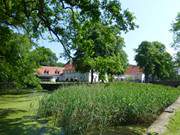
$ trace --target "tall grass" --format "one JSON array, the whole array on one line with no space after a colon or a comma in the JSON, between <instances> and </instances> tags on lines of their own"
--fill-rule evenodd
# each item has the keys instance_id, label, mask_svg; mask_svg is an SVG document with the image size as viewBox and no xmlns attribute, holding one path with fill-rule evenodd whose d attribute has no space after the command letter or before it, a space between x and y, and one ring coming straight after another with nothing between
<instances>
[{"instance_id":1,"label":"tall grass","mask_svg":"<svg viewBox=\"0 0 180 135\"><path fill-rule=\"evenodd\" d=\"M162 111L166 107L175 101L179 95L180 91L174 88L157 85L147 84L125 83L114 83L107 85L108 84L91 85L73 86L65 88L60 89L48 96L43 97L41 101L39 106L38 113L40 116L47 117L52 116L54 120L56 125L61 127L65 135L86 134L94 128L101 130L109 126L115 126L127 124L142 123L149 123L153 121Z\"/></svg>"}]
</instances>

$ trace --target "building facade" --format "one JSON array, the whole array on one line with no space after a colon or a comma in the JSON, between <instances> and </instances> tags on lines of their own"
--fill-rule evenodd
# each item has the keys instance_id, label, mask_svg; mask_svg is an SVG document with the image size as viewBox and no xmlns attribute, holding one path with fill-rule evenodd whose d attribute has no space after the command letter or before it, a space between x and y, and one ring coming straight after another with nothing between
<instances>
[{"instance_id":1,"label":"building facade","mask_svg":"<svg viewBox=\"0 0 180 135\"><path fill-rule=\"evenodd\" d=\"M91 73L89 72L84 73L78 72L76 71L74 65L72 64L65 64L63 72L63 75L61 76L59 76L58 81L69 81L67 82L71 81L70 82L74 81L85 82L91 82ZM93 75L93 82L99 82L99 76L98 72L94 72Z\"/></svg>"},{"instance_id":2,"label":"building facade","mask_svg":"<svg viewBox=\"0 0 180 135\"><path fill-rule=\"evenodd\" d=\"M38 78L42 79L41 80L41 81L46 82L56 82L58 78L58 77L63 75L64 68L62 67L55 67L47 66L43 66L38 69L36 75L37 73Z\"/></svg>"},{"instance_id":3,"label":"building facade","mask_svg":"<svg viewBox=\"0 0 180 135\"><path fill-rule=\"evenodd\" d=\"M124 80L131 81L140 82L144 82L145 80L145 76L142 69L139 67L135 65L129 65L125 71L124 74L117 76L113 77L117 80Z\"/></svg>"},{"instance_id":4,"label":"building facade","mask_svg":"<svg viewBox=\"0 0 180 135\"><path fill-rule=\"evenodd\" d=\"M37 76L42 80L40 81L49 82L76 82L74 81L81 82L91 82L91 72L81 73L82 72L77 72L75 69L74 65L72 64L65 64L65 66L63 67L56 67L44 66L40 67L37 71ZM94 83L99 82L99 74L98 72L94 72L93 75L93 81Z\"/></svg>"}]
</instances>

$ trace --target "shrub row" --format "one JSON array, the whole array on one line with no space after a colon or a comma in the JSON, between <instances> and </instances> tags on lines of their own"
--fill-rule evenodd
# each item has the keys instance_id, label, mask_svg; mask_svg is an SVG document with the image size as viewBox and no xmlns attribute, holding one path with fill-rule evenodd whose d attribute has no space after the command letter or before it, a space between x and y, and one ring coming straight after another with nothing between
<instances>
[{"instance_id":1,"label":"shrub row","mask_svg":"<svg viewBox=\"0 0 180 135\"><path fill-rule=\"evenodd\" d=\"M101 130L109 126L115 126L127 124L142 123L151 123L162 111L166 107L175 101L179 95L180 91L174 88L164 86L148 84L128 83L114 83L110 84L106 84L74 86L69 87L60 89L54 92L53 94L43 97L40 101L38 112L39 116L46 117L52 116L54 120L56 125L61 127L65 135L85 134L94 128Z\"/></svg>"}]
</instances>

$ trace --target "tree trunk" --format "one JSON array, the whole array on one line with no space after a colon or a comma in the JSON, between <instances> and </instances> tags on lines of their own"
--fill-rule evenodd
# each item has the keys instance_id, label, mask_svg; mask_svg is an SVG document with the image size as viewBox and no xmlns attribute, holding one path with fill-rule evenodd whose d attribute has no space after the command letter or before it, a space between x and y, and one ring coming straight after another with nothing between
<instances>
[{"instance_id":1,"label":"tree trunk","mask_svg":"<svg viewBox=\"0 0 180 135\"><path fill-rule=\"evenodd\" d=\"M150 81L154 82L155 81L155 77L156 76L152 75L152 80Z\"/></svg>"},{"instance_id":2,"label":"tree trunk","mask_svg":"<svg viewBox=\"0 0 180 135\"><path fill-rule=\"evenodd\" d=\"M94 77L93 72L93 68L91 71L91 85L93 82Z\"/></svg>"},{"instance_id":3,"label":"tree trunk","mask_svg":"<svg viewBox=\"0 0 180 135\"><path fill-rule=\"evenodd\" d=\"M145 74L145 83L148 83L149 81L149 75L147 74Z\"/></svg>"}]
</instances>

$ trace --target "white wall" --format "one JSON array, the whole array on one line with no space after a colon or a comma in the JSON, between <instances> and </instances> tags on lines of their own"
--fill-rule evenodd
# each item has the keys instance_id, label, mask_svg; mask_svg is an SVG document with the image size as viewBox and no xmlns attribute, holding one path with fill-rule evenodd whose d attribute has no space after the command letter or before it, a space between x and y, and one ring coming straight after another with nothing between
<instances>
[{"instance_id":1,"label":"white wall","mask_svg":"<svg viewBox=\"0 0 180 135\"><path fill-rule=\"evenodd\" d=\"M74 81L78 80L76 81L82 81L87 82L88 80L88 73L73 72L71 71L65 71L61 78L62 81L72 81L70 80Z\"/></svg>"},{"instance_id":2,"label":"white wall","mask_svg":"<svg viewBox=\"0 0 180 135\"><path fill-rule=\"evenodd\" d=\"M93 72L93 82L99 82L99 73L97 72ZM91 72L87 73L88 75L88 82L91 82Z\"/></svg>"},{"instance_id":3,"label":"white wall","mask_svg":"<svg viewBox=\"0 0 180 135\"><path fill-rule=\"evenodd\" d=\"M75 81L78 80L76 81L87 82L91 82L91 73L90 72L84 73L77 72L71 71L65 71L63 75L59 76L58 79L60 81ZM93 82L99 82L99 73L95 72L93 74L93 79L94 77Z\"/></svg>"},{"instance_id":4,"label":"white wall","mask_svg":"<svg viewBox=\"0 0 180 135\"><path fill-rule=\"evenodd\" d=\"M122 75L113 77L118 80L128 80L137 81L144 82L145 80L145 76L142 72L141 74L127 75Z\"/></svg>"},{"instance_id":5,"label":"white wall","mask_svg":"<svg viewBox=\"0 0 180 135\"><path fill-rule=\"evenodd\" d=\"M56 82L57 77L56 79L56 77L52 77L50 80L50 82Z\"/></svg>"}]
</instances>

